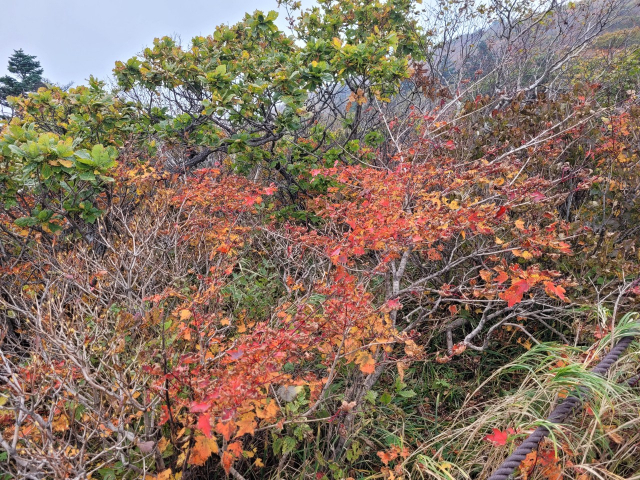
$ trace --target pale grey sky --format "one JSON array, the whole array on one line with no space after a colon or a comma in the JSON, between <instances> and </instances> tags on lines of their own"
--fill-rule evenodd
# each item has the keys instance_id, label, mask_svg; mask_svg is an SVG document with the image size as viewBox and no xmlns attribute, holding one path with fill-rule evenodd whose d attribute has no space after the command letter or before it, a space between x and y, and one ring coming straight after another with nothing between
<instances>
[{"instance_id":1,"label":"pale grey sky","mask_svg":"<svg viewBox=\"0 0 640 480\"><path fill-rule=\"evenodd\" d=\"M245 12L277 10L277 0L108 0L99 2L95 0L0 0L0 76L6 74L7 61L13 50L21 48L27 53L39 57L46 79L63 84L73 81L76 85L81 84L92 74L100 79L109 76L116 60L126 60L151 44L155 37L178 34L185 43L194 36L212 33L216 25L235 23L243 18ZM281 28L285 28L285 12L281 10L278 22ZM311 5L314 0L304 0L303 5Z\"/></svg>"}]
</instances>

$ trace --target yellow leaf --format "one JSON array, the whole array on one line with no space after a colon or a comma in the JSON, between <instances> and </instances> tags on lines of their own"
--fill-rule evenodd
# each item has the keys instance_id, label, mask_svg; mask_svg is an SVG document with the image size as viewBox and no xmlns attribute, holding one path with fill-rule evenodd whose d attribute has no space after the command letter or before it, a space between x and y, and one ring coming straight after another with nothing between
<instances>
[{"instance_id":1,"label":"yellow leaf","mask_svg":"<svg viewBox=\"0 0 640 480\"><path fill-rule=\"evenodd\" d=\"M451 210L456 210L460 208L460 206L457 200L452 200L448 205Z\"/></svg>"},{"instance_id":2,"label":"yellow leaf","mask_svg":"<svg viewBox=\"0 0 640 480\"><path fill-rule=\"evenodd\" d=\"M533 256L530 252L526 251L524 251L517 249L515 249L511 251L515 256L520 257L525 259L529 259L533 258Z\"/></svg>"},{"instance_id":3,"label":"yellow leaf","mask_svg":"<svg viewBox=\"0 0 640 480\"><path fill-rule=\"evenodd\" d=\"M172 471L170 468L163 471L156 476L150 476L146 477L152 480L170 480L172 477Z\"/></svg>"},{"instance_id":4,"label":"yellow leaf","mask_svg":"<svg viewBox=\"0 0 640 480\"><path fill-rule=\"evenodd\" d=\"M184 309L179 311L180 320L184 320L183 321L190 319L192 315L191 311L187 309Z\"/></svg>"},{"instance_id":5,"label":"yellow leaf","mask_svg":"<svg viewBox=\"0 0 640 480\"><path fill-rule=\"evenodd\" d=\"M257 458L254 463L254 466L260 468L264 467L264 465L263 461L259 458Z\"/></svg>"},{"instance_id":6,"label":"yellow leaf","mask_svg":"<svg viewBox=\"0 0 640 480\"><path fill-rule=\"evenodd\" d=\"M69 428L69 423L68 419L66 415L61 415L59 416L53 420L52 425L52 430L55 432L60 432L67 431Z\"/></svg>"},{"instance_id":7,"label":"yellow leaf","mask_svg":"<svg viewBox=\"0 0 640 480\"><path fill-rule=\"evenodd\" d=\"M515 223L516 228L518 228L520 230L524 230L524 221L520 219L517 219Z\"/></svg>"},{"instance_id":8,"label":"yellow leaf","mask_svg":"<svg viewBox=\"0 0 640 480\"><path fill-rule=\"evenodd\" d=\"M341 40L337 37L334 37L332 42L335 47L337 48L341 48L342 44Z\"/></svg>"},{"instance_id":9,"label":"yellow leaf","mask_svg":"<svg viewBox=\"0 0 640 480\"><path fill-rule=\"evenodd\" d=\"M160 453L164 453L169 444L169 441L164 437L158 442L157 447Z\"/></svg>"},{"instance_id":10,"label":"yellow leaf","mask_svg":"<svg viewBox=\"0 0 640 480\"><path fill-rule=\"evenodd\" d=\"M238 430L234 438L240 437L246 434L252 435L255 433L256 423L251 418L247 418L241 420L237 422Z\"/></svg>"}]
</instances>

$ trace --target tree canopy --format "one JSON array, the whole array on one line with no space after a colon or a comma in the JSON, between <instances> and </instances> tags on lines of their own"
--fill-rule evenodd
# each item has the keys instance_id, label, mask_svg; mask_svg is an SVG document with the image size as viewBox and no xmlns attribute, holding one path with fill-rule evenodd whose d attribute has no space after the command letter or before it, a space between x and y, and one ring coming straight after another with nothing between
<instances>
[{"instance_id":1,"label":"tree canopy","mask_svg":"<svg viewBox=\"0 0 640 480\"><path fill-rule=\"evenodd\" d=\"M43 85L42 76L43 70L35 56L27 54L21 49L15 50L9 59L7 69L11 75L7 75L0 77L0 104L7 106L7 97L12 96L20 96L29 92L33 92Z\"/></svg>"}]
</instances>

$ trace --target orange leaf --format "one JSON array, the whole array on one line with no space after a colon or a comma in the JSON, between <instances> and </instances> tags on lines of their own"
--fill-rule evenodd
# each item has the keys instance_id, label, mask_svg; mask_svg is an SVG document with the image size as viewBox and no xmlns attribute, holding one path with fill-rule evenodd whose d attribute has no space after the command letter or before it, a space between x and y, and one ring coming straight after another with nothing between
<instances>
[{"instance_id":1,"label":"orange leaf","mask_svg":"<svg viewBox=\"0 0 640 480\"><path fill-rule=\"evenodd\" d=\"M390 452L378 451L376 455L380 458L384 465L388 465L390 461L391 461L397 457L397 453L393 451Z\"/></svg>"},{"instance_id":2,"label":"orange leaf","mask_svg":"<svg viewBox=\"0 0 640 480\"><path fill-rule=\"evenodd\" d=\"M222 454L221 462L224 469L227 475L228 475L234 459L231 453L230 453L226 451Z\"/></svg>"},{"instance_id":3,"label":"orange leaf","mask_svg":"<svg viewBox=\"0 0 640 480\"><path fill-rule=\"evenodd\" d=\"M458 343L454 345L453 346L451 351L452 355L458 355L463 353L466 349L467 348L465 344L463 343Z\"/></svg>"},{"instance_id":4,"label":"orange leaf","mask_svg":"<svg viewBox=\"0 0 640 480\"><path fill-rule=\"evenodd\" d=\"M529 475L531 474L536 464L537 460L537 450L529 453L521 463L519 467L520 472L523 476L523 480L527 480Z\"/></svg>"},{"instance_id":5,"label":"orange leaf","mask_svg":"<svg viewBox=\"0 0 640 480\"><path fill-rule=\"evenodd\" d=\"M503 271L498 271L498 275L496 278L497 283L501 284L505 282L505 281L509 279L509 276Z\"/></svg>"},{"instance_id":6,"label":"orange leaf","mask_svg":"<svg viewBox=\"0 0 640 480\"><path fill-rule=\"evenodd\" d=\"M275 417L279 410L277 403L271 399L265 400L268 402L264 408L260 409L256 408L256 414L259 418L267 420Z\"/></svg>"},{"instance_id":7,"label":"orange leaf","mask_svg":"<svg viewBox=\"0 0 640 480\"><path fill-rule=\"evenodd\" d=\"M492 272L491 272L487 270L481 270L479 273L481 278L486 282L490 282L492 278Z\"/></svg>"},{"instance_id":8,"label":"orange leaf","mask_svg":"<svg viewBox=\"0 0 640 480\"><path fill-rule=\"evenodd\" d=\"M564 301L566 301L566 298L564 294L567 291L560 285L556 286L553 282L545 281L544 284L546 293L551 296L555 296L559 298Z\"/></svg>"},{"instance_id":9,"label":"orange leaf","mask_svg":"<svg viewBox=\"0 0 640 480\"><path fill-rule=\"evenodd\" d=\"M374 373L375 369L375 360L368 351L360 351L356 356L355 363L359 365L360 369L363 373L370 374Z\"/></svg>"},{"instance_id":10,"label":"orange leaf","mask_svg":"<svg viewBox=\"0 0 640 480\"><path fill-rule=\"evenodd\" d=\"M193 465L200 466L204 465L204 464L212 454L218 452L218 447L215 439L208 439L203 436L197 436L195 444L192 448L190 457L189 458L189 463Z\"/></svg>"},{"instance_id":11,"label":"orange leaf","mask_svg":"<svg viewBox=\"0 0 640 480\"><path fill-rule=\"evenodd\" d=\"M228 474L232 465L234 460L238 458L242 455L242 447L240 443L236 441L229 444L225 451L222 455L221 462L224 469L227 474Z\"/></svg>"},{"instance_id":12,"label":"orange leaf","mask_svg":"<svg viewBox=\"0 0 640 480\"><path fill-rule=\"evenodd\" d=\"M225 440L229 441L231 438L236 428L236 426L233 420L230 420L226 422L218 422L216 426L216 432L222 435Z\"/></svg>"},{"instance_id":13,"label":"orange leaf","mask_svg":"<svg viewBox=\"0 0 640 480\"><path fill-rule=\"evenodd\" d=\"M246 418L248 419L243 419L237 422L238 430L236 433L235 438L240 437L245 434L253 435L255 432L256 423L250 418Z\"/></svg>"}]
</instances>

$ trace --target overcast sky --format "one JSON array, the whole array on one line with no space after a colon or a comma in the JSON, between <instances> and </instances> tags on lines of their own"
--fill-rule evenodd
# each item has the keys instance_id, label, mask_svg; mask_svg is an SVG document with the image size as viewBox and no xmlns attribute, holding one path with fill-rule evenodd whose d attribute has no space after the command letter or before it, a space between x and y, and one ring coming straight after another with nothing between
<instances>
[{"instance_id":1,"label":"overcast sky","mask_svg":"<svg viewBox=\"0 0 640 480\"><path fill-rule=\"evenodd\" d=\"M179 35L184 43L197 35L206 35L212 33L216 25L235 23L243 18L245 12L277 10L277 0L108 0L104 1L88 0L0 0L0 76L6 74L7 61L13 50L21 48L28 54L36 55L44 70L44 77L54 82L63 84L73 81L76 85L83 84L90 74L104 79L110 74L116 60L126 60L151 44L154 38L166 35ZM281 10L278 22L281 28L285 28L285 12ZM314 0L304 0L303 5L311 5Z\"/></svg>"}]
</instances>

